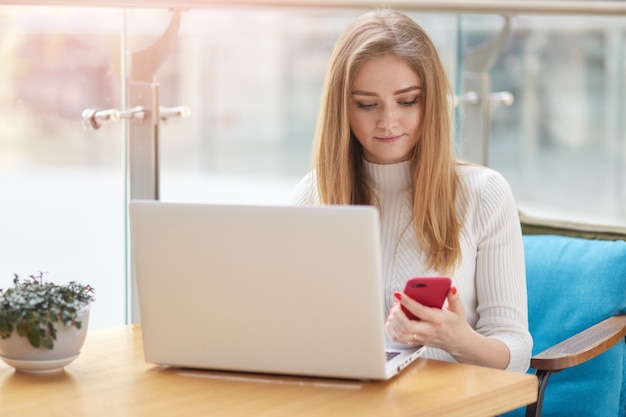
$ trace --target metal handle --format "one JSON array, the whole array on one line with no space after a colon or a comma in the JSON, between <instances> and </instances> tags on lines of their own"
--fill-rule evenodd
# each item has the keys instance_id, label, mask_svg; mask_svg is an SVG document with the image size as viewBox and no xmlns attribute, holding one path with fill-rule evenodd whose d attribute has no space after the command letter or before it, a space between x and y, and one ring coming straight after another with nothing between
<instances>
[{"instance_id":1,"label":"metal handle","mask_svg":"<svg viewBox=\"0 0 626 417\"><path fill-rule=\"evenodd\" d=\"M512 93L507 91L503 91L489 94L489 102L493 105L500 105L511 106L514 102L514 97ZM471 105L478 105L482 102L478 93L474 91L470 91L454 97L454 105L455 107L466 104Z\"/></svg>"},{"instance_id":2,"label":"metal handle","mask_svg":"<svg viewBox=\"0 0 626 417\"><path fill-rule=\"evenodd\" d=\"M509 107L513 105L514 101L514 97L512 93L507 91L503 91L501 92L495 92L490 95L490 101L492 105L497 105L501 104Z\"/></svg>"},{"instance_id":3,"label":"metal handle","mask_svg":"<svg viewBox=\"0 0 626 417\"><path fill-rule=\"evenodd\" d=\"M120 119L127 119L136 121L140 123L144 121L149 116L149 111L140 106L137 106L130 109L122 111L116 109L98 110L89 108L82 111L82 120L83 128L90 130L97 130L104 124L120 121ZM173 107L159 107L159 118L164 121L170 118L186 118L190 116L192 110L187 106L182 105Z\"/></svg>"},{"instance_id":4,"label":"metal handle","mask_svg":"<svg viewBox=\"0 0 626 417\"><path fill-rule=\"evenodd\" d=\"M463 94L454 97L454 107L458 107L460 105L466 104L473 105L477 105L480 103L480 99L478 93L474 91L470 91Z\"/></svg>"},{"instance_id":5,"label":"metal handle","mask_svg":"<svg viewBox=\"0 0 626 417\"><path fill-rule=\"evenodd\" d=\"M171 118L186 118L190 116L191 112L190 108L188 106L180 105L181 106L167 107L160 107L159 114L161 120L164 121Z\"/></svg>"}]
</instances>

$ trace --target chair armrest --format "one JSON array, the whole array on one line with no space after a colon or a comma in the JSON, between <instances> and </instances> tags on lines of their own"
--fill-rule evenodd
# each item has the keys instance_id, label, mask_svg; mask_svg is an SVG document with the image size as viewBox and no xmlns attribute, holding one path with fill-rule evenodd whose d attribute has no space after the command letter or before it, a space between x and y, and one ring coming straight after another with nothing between
<instances>
[{"instance_id":1,"label":"chair armrest","mask_svg":"<svg viewBox=\"0 0 626 417\"><path fill-rule=\"evenodd\" d=\"M531 358L531 368L542 370L558 371L569 368L589 360L599 355L609 349L626 336L626 315L617 315L609 318L539 353Z\"/></svg>"}]
</instances>

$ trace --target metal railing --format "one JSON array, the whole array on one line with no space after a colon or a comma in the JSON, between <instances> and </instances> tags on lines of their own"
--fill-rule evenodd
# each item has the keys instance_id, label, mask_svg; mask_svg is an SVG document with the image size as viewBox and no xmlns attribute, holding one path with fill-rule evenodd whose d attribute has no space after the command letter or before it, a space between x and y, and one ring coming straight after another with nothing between
<instances>
[{"instance_id":1,"label":"metal railing","mask_svg":"<svg viewBox=\"0 0 626 417\"><path fill-rule=\"evenodd\" d=\"M383 4L392 8L409 11L425 11L466 14L498 14L511 15L530 14L616 16L626 16L626 2L620 1L609 1L523 0L517 1L495 0L397 0L381 2L380 0L0 0L0 5L19 5L96 7L135 8L187 8L236 7L240 6L261 7L302 8L355 9L379 7Z\"/></svg>"}]
</instances>

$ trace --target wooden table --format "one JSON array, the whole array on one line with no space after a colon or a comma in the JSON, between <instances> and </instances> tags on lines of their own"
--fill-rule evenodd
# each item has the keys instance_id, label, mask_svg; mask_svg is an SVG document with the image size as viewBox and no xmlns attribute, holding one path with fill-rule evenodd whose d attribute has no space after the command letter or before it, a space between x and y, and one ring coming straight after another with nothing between
<instances>
[{"instance_id":1,"label":"wooden table","mask_svg":"<svg viewBox=\"0 0 626 417\"><path fill-rule=\"evenodd\" d=\"M63 371L37 375L16 372L4 363L0 364L0 416L169 416L325 416L329 415L352 416L492 416L536 401L536 377L472 366L420 359L391 381L381 382L366 382L177 369L154 366L144 362L140 327L136 324L117 328L90 331L80 356Z\"/></svg>"}]
</instances>

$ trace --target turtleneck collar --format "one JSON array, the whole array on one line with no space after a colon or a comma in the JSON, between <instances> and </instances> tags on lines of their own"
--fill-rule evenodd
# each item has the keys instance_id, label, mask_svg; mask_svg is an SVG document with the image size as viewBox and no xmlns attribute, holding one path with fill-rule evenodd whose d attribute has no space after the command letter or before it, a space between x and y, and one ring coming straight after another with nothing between
<instances>
[{"instance_id":1,"label":"turtleneck collar","mask_svg":"<svg viewBox=\"0 0 626 417\"><path fill-rule=\"evenodd\" d=\"M409 190L412 182L410 172L411 164L411 160L392 164L377 164L363 160L366 175L370 186L379 193L392 193L403 192Z\"/></svg>"}]
</instances>

